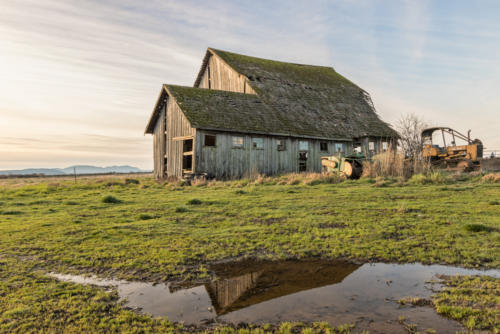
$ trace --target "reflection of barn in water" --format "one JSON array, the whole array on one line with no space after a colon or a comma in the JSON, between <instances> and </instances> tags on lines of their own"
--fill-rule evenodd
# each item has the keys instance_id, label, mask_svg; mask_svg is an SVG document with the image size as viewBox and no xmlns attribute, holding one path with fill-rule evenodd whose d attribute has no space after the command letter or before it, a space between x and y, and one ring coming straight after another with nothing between
<instances>
[{"instance_id":1,"label":"reflection of barn in water","mask_svg":"<svg viewBox=\"0 0 500 334\"><path fill-rule=\"evenodd\" d=\"M336 262L321 260L301 261L267 262L260 261L222 264L211 267L220 279L216 281L205 285L206 289L209 294L217 315L221 315L272 299L306 290L334 284L342 282L347 276L357 269L359 265L346 262Z\"/></svg>"}]
</instances>

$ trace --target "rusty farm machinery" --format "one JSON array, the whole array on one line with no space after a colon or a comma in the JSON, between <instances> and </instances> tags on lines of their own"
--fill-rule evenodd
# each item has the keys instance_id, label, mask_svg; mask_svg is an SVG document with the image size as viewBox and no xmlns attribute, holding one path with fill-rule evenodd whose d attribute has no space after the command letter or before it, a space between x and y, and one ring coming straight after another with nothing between
<instances>
[{"instance_id":1,"label":"rusty farm machinery","mask_svg":"<svg viewBox=\"0 0 500 334\"><path fill-rule=\"evenodd\" d=\"M483 145L480 139L471 139L470 134L470 129L466 135L447 127L432 127L422 131L422 155L424 159L428 159L433 167L446 169L455 171L468 172L481 169L481 162L483 154ZM436 144L440 141L442 142L442 146ZM458 144L457 141L463 142Z\"/></svg>"}]
</instances>

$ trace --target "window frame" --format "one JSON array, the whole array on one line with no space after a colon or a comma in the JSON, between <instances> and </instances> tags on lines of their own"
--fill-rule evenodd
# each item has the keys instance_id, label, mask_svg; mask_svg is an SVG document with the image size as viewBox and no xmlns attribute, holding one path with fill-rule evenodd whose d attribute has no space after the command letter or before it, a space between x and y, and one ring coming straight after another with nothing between
<instances>
[{"instance_id":1,"label":"window frame","mask_svg":"<svg viewBox=\"0 0 500 334\"><path fill-rule=\"evenodd\" d=\"M237 149L243 149L244 147L244 137L242 136L233 135L231 138L232 146L232 148ZM235 139L241 139L241 144L235 143Z\"/></svg>"},{"instance_id":2,"label":"window frame","mask_svg":"<svg viewBox=\"0 0 500 334\"><path fill-rule=\"evenodd\" d=\"M303 140L299 140L299 144L298 142L299 147L299 151L309 151L309 141ZM304 150L302 147L303 142L304 143L306 147Z\"/></svg>"},{"instance_id":3,"label":"window frame","mask_svg":"<svg viewBox=\"0 0 500 334\"><path fill-rule=\"evenodd\" d=\"M204 134L204 147L216 147L217 145L217 135L215 134ZM213 145L207 145L207 137L213 137Z\"/></svg>"},{"instance_id":4,"label":"window frame","mask_svg":"<svg viewBox=\"0 0 500 334\"><path fill-rule=\"evenodd\" d=\"M259 150L263 150L264 148L264 138L262 137L252 137L252 149ZM261 146L259 147L257 143L260 142Z\"/></svg>"},{"instance_id":5,"label":"window frame","mask_svg":"<svg viewBox=\"0 0 500 334\"><path fill-rule=\"evenodd\" d=\"M319 142L320 148L320 152L328 152L328 142L326 141L321 141Z\"/></svg>"},{"instance_id":6,"label":"window frame","mask_svg":"<svg viewBox=\"0 0 500 334\"><path fill-rule=\"evenodd\" d=\"M276 145L277 151L286 151L286 140L282 139L277 139L276 141Z\"/></svg>"},{"instance_id":7,"label":"window frame","mask_svg":"<svg viewBox=\"0 0 500 334\"><path fill-rule=\"evenodd\" d=\"M344 143L335 143L335 153L338 153L339 152L339 148L340 148L340 152L344 152Z\"/></svg>"}]
</instances>

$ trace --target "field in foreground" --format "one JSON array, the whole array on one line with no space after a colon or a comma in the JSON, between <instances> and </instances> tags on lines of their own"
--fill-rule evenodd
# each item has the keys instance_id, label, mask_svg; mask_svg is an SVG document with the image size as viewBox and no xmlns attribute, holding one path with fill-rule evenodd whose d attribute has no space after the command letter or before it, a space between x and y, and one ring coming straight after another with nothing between
<instances>
[{"instance_id":1,"label":"field in foreground","mask_svg":"<svg viewBox=\"0 0 500 334\"><path fill-rule=\"evenodd\" d=\"M1 329L23 332L39 329L72 330L76 332L89 329L137 331L143 329L171 330L174 325L165 320L156 320L122 309L113 302L114 295L95 288L58 282L42 275L48 271L83 273L88 272L128 279L158 281L196 279L210 279L212 275L206 264L225 259L255 257L273 259L313 257L344 258L362 261L443 263L467 267L500 268L500 185L472 178L451 183L439 178L428 184L422 180L408 183L366 180L330 184L328 179L309 182L281 182L277 178L227 183L217 182L192 186L157 184L147 176L134 179L113 178L81 180L76 183L64 179L31 184L3 184L0 193L0 245L2 273L1 282ZM315 329L325 330L324 323Z\"/></svg>"}]
</instances>

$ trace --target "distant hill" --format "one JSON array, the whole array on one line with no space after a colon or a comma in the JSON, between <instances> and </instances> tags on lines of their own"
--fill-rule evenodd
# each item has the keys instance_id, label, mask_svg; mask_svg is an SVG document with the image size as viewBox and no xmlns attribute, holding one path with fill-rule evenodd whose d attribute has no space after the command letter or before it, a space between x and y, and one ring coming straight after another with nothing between
<instances>
[{"instance_id":1,"label":"distant hill","mask_svg":"<svg viewBox=\"0 0 500 334\"><path fill-rule=\"evenodd\" d=\"M76 169L76 174L91 174L114 173L130 173L147 172L136 167L124 165L120 166L99 167L88 165L76 165L60 169L58 168L33 168L18 170L6 170L0 171L0 175L30 175L34 174L53 175L62 175L73 174Z\"/></svg>"}]
</instances>

